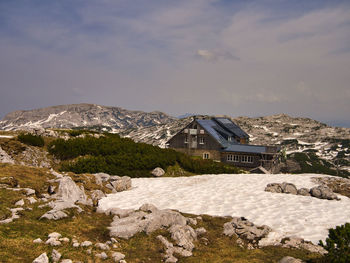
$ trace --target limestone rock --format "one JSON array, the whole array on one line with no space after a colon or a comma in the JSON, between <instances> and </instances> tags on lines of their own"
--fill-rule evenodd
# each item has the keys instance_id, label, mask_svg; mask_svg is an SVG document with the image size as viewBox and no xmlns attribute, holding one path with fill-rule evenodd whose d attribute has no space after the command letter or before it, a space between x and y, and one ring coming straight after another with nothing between
<instances>
[{"instance_id":1,"label":"limestone rock","mask_svg":"<svg viewBox=\"0 0 350 263\"><path fill-rule=\"evenodd\" d=\"M61 244L61 243L58 239L54 238L50 238L44 243L52 246L60 246Z\"/></svg>"},{"instance_id":2,"label":"limestone rock","mask_svg":"<svg viewBox=\"0 0 350 263\"><path fill-rule=\"evenodd\" d=\"M233 236L238 237L245 240L250 244L251 244L256 247L258 246L258 241L265 237L266 237L271 230L272 229L265 225L259 226L255 225L244 217L234 217L231 221L224 224L224 229L223 233L228 236Z\"/></svg>"},{"instance_id":3,"label":"limestone rock","mask_svg":"<svg viewBox=\"0 0 350 263\"><path fill-rule=\"evenodd\" d=\"M119 252L113 252L111 256L114 261L115 262L119 262L119 261L124 259L125 257L125 255Z\"/></svg>"},{"instance_id":4,"label":"limestone rock","mask_svg":"<svg viewBox=\"0 0 350 263\"><path fill-rule=\"evenodd\" d=\"M41 215L40 219L44 219L45 218L49 220L58 220L69 216L64 212L60 210L53 210L55 209L51 210L46 213L42 216Z\"/></svg>"},{"instance_id":5,"label":"limestone rock","mask_svg":"<svg viewBox=\"0 0 350 263\"><path fill-rule=\"evenodd\" d=\"M70 259L64 259L59 263L72 263L74 262Z\"/></svg>"},{"instance_id":6,"label":"limestone rock","mask_svg":"<svg viewBox=\"0 0 350 263\"><path fill-rule=\"evenodd\" d=\"M321 199L334 200L341 200L335 195L332 190L327 187L323 186L318 186L310 189L310 192L311 196Z\"/></svg>"},{"instance_id":7,"label":"limestone rock","mask_svg":"<svg viewBox=\"0 0 350 263\"><path fill-rule=\"evenodd\" d=\"M97 243L96 242L95 247L102 250L109 250L110 248L107 244L101 243Z\"/></svg>"},{"instance_id":8,"label":"limestone rock","mask_svg":"<svg viewBox=\"0 0 350 263\"><path fill-rule=\"evenodd\" d=\"M193 241L197 240L197 235L193 228L187 225L174 225L169 228L169 232L171 233L171 237L175 242L177 245L189 251L192 251L194 247Z\"/></svg>"},{"instance_id":9,"label":"limestone rock","mask_svg":"<svg viewBox=\"0 0 350 263\"><path fill-rule=\"evenodd\" d=\"M62 200L66 202L72 203L79 202L77 203L87 204L87 198L83 187L78 187L72 179L68 176L64 176L63 178L59 179L59 184L57 192L55 196L56 199Z\"/></svg>"},{"instance_id":10,"label":"limestone rock","mask_svg":"<svg viewBox=\"0 0 350 263\"><path fill-rule=\"evenodd\" d=\"M106 253L104 252L96 254L95 255L96 257L102 259L107 259L108 257Z\"/></svg>"},{"instance_id":11,"label":"limestone rock","mask_svg":"<svg viewBox=\"0 0 350 263\"><path fill-rule=\"evenodd\" d=\"M150 173L156 177L160 177L164 175L165 173L165 172L162 168L158 167L156 168Z\"/></svg>"},{"instance_id":12,"label":"limestone rock","mask_svg":"<svg viewBox=\"0 0 350 263\"><path fill-rule=\"evenodd\" d=\"M56 232L53 232L48 235L49 238L53 238L57 239L61 237L62 235L60 233Z\"/></svg>"},{"instance_id":13,"label":"limestone rock","mask_svg":"<svg viewBox=\"0 0 350 263\"><path fill-rule=\"evenodd\" d=\"M111 176L105 173L96 173L95 175L94 173L96 184L101 185L102 185L103 182L107 182L109 179L110 177Z\"/></svg>"},{"instance_id":14,"label":"limestone rock","mask_svg":"<svg viewBox=\"0 0 350 263\"><path fill-rule=\"evenodd\" d=\"M123 176L116 180L110 182L110 184L115 190L115 191L119 192L124 191L130 189L132 184L131 179L131 178L127 176Z\"/></svg>"},{"instance_id":15,"label":"limestone rock","mask_svg":"<svg viewBox=\"0 0 350 263\"><path fill-rule=\"evenodd\" d=\"M8 163L13 164L16 162L3 150L0 146L0 163Z\"/></svg>"},{"instance_id":16,"label":"limestone rock","mask_svg":"<svg viewBox=\"0 0 350 263\"><path fill-rule=\"evenodd\" d=\"M91 197L93 201L98 201L104 197L106 196L106 194L100 190L93 190L91 193Z\"/></svg>"},{"instance_id":17,"label":"limestone rock","mask_svg":"<svg viewBox=\"0 0 350 263\"><path fill-rule=\"evenodd\" d=\"M46 253L47 252L43 253L38 257L35 259L34 259L33 263L49 263L49 259Z\"/></svg>"},{"instance_id":18,"label":"limestone rock","mask_svg":"<svg viewBox=\"0 0 350 263\"><path fill-rule=\"evenodd\" d=\"M300 188L299 190L298 188L298 193L296 194L300 195L305 196L310 196L311 194L310 195L310 190L306 188Z\"/></svg>"},{"instance_id":19,"label":"limestone rock","mask_svg":"<svg viewBox=\"0 0 350 263\"><path fill-rule=\"evenodd\" d=\"M205 234L207 232L205 228L201 227L196 229L195 230L195 231L197 235L197 236L201 236Z\"/></svg>"},{"instance_id":20,"label":"limestone rock","mask_svg":"<svg viewBox=\"0 0 350 263\"><path fill-rule=\"evenodd\" d=\"M15 206L23 206L24 204L24 200L22 199L18 201L15 203Z\"/></svg>"},{"instance_id":21,"label":"limestone rock","mask_svg":"<svg viewBox=\"0 0 350 263\"><path fill-rule=\"evenodd\" d=\"M92 242L90 241L85 241L81 243L81 247L87 247L92 246Z\"/></svg>"},{"instance_id":22,"label":"limestone rock","mask_svg":"<svg viewBox=\"0 0 350 263\"><path fill-rule=\"evenodd\" d=\"M37 202L37 200L33 197L28 197L27 199L31 205L32 204L33 204Z\"/></svg>"},{"instance_id":23,"label":"limestone rock","mask_svg":"<svg viewBox=\"0 0 350 263\"><path fill-rule=\"evenodd\" d=\"M290 183L284 182L283 182L281 186L283 193L292 194L297 195L297 189L295 185Z\"/></svg>"},{"instance_id":24,"label":"limestone rock","mask_svg":"<svg viewBox=\"0 0 350 263\"><path fill-rule=\"evenodd\" d=\"M61 255L57 250L53 249L51 255L52 261L56 263L57 261L58 263L61 257Z\"/></svg>"},{"instance_id":25,"label":"limestone rock","mask_svg":"<svg viewBox=\"0 0 350 263\"><path fill-rule=\"evenodd\" d=\"M277 183L270 183L272 184L268 184L265 189L265 191L275 193L281 193L283 192L281 186L281 184Z\"/></svg>"},{"instance_id":26,"label":"limestone rock","mask_svg":"<svg viewBox=\"0 0 350 263\"><path fill-rule=\"evenodd\" d=\"M33 243L35 243L39 244L43 242L40 238L36 238L38 239L33 240Z\"/></svg>"},{"instance_id":27,"label":"limestone rock","mask_svg":"<svg viewBox=\"0 0 350 263\"><path fill-rule=\"evenodd\" d=\"M314 244L301 238L295 237L288 237L281 240L282 247L291 248L295 248L304 249L314 253L316 253L324 255L324 254L328 252L322 247Z\"/></svg>"}]
</instances>

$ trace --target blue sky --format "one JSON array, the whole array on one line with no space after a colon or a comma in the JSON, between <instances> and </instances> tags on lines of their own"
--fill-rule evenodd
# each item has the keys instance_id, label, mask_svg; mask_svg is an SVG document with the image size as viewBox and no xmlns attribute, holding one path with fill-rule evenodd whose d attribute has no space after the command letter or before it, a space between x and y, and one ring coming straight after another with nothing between
<instances>
[{"instance_id":1,"label":"blue sky","mask_svg":"<svg viewBox=\"0 0 350 263\"><path fill-rule=\"evenodd\" d=\"M284 113L350 126L350 71L350 1L256 1L180 0L136 1L118 0L32 1L1 0L0 7L0 117L13 110L30 109L61 104L86 102L146 111L160 110L175 116L188 112L194 113L257 116Z\"/></svg>"}]
</instances>

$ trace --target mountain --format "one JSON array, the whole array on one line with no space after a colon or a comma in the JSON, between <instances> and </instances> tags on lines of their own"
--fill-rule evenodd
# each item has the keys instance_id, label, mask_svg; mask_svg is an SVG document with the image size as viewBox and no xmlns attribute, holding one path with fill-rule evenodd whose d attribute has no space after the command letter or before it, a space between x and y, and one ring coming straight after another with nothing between
<instances>
[{"instance_id":1,"label":"mountain","mask_svg":"<svg viewBox=\"0 0 350 263\"><path fill-rule=\"evenodd\" d=\"M92 104L69 104L31 110L12 112L6 115L2 121L0 121L0 129L7 130L15 130L37 128L68 128L85 127L100 128L112 131L120 129L146 127L168 123L177 119L160 112L156 111L148 113L140 111L131 111L117 107L111 107Z\"/></svg>"}]
</instances>

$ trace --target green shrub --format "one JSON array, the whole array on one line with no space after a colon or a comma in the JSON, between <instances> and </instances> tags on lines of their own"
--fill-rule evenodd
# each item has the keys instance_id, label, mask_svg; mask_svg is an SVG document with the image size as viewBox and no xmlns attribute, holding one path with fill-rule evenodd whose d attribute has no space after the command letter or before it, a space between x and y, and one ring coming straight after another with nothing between
<instances>
[{"instance_id":1,"label":"green shrub","mask_svg":"<svg viewBox=\"0 0 350 263\"><path fill-rule=\"evenodd\" d=\"M44 144L44 139L39 135L33 135L29 133L25 134L21 133L23 134L18 135L18 140L23 143L25 144L34 146L43 147L45 143Z\"/></svg>"},{"instance_id":2,"label":"green shrub","mask_svg":"<svg viewBox=\"0 0 350 263\"><path fill-rule=\"evenodd\" d=\"M345 263L350 262L350 223L345 223L344 225L338 226L334 229L329 229L329 234L325 244L320 240L320 245L324 247L328 252L326 256L327 262L334 263Z\"/></svg>"},{"instance_id":3,"label":"green shrub","mask_svg":"<svg viewBox=\"0 0 350 263\"><path fill-rule=\"evenodd\" d=\"M121 138L117 135L109 134L103 137L97 138L90 136L83 138L72 138L68 140L58 139L50 143L48 146L49 153L53 155L57 158L64 161L61 166L61 170L66 171L71 171L75 173L90 173L103 172L111 174L123 175L127 175L131 177L146 177L151 176L150 171L157 167L166 168L177 164L186 171L198 174L210 173L214 174L223 173L238 173L239 171L236 167L216 162L212 160L204 160L200 159L196 160L187 155L171 149L162 149L158 147L143 143L136 143L130 139L126 138Z\"/></svg>"}]
</instances>

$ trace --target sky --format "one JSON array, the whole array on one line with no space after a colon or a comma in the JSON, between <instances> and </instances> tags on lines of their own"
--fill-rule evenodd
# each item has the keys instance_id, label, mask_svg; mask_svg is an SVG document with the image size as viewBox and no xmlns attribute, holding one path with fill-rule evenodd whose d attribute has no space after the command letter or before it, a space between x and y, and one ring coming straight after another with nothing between
<instances>
[{"instance_id":1,"label":"sky","mask_svg":"<svg viewBox=\"0 0 350 263\"><path fill-rule=\"evenodd\" d=\"M58 1L42 0L0 0L0 118L13 110L25 110L56 105L76 103L92 103L109 106L117 106L132 110L152 111L157 110L176 116L188 113L255 117L283 113L300 117L307 117L339 126L350 126L350 1L294 0L262 0L258 1L210 0L62 0Z\"/></svg>"}]
</instances>

